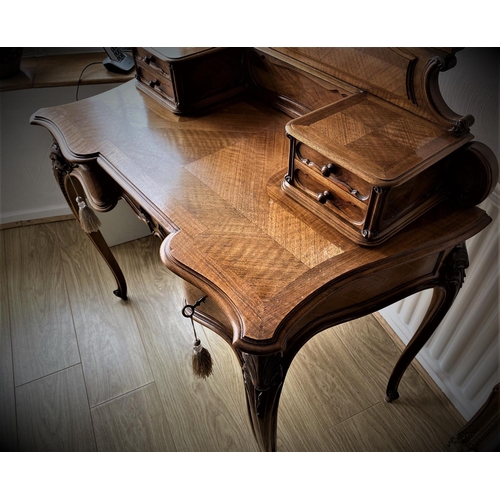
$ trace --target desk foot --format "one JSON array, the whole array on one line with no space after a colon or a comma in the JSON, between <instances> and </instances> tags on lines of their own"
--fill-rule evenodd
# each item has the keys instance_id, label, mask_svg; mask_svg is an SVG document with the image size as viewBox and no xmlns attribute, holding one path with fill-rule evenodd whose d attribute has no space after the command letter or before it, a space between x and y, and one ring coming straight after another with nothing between
<instances>
[{"instance_id":1,"label":"desk foot","mask_svg":"<svg viewBox=\"0 0 500 500\"><path fill-rule=\"evenodd\" d=\"M399 398L399 394L397 391L393 390L389 390L386 392L385 401L389 403Z\"/></svg>"},{"instance_id":2,"label":"desk foot","mask_svg":"<svg viewBox=\"0 0 500 500\"><path fill-rule=\"evenodd\" d=\"M113 294L118 297L125 301L129 299L128 298L125 290L125 293L120 291L121 290L117 289L113 291ZM121 294L124 293L124 295Z\"/></svg>"},{"instance_id":3,"label":"desk foot","mask_svg":"<svg viewBox=\"0 0 500 500\"><path fill-rule=\"evenodd\" d=\"M284 380L284 371L281 364L281 353L270 355L259 356L242 353L243 364L242 368L249 415L254 435L262 451L276 451L277 433L277 415L280 395Z\"/></svg>"},{"instance_id":4,"label":"desk foot","mask_svg":"<svg viewBox=\"0 0 500 500\"><path fill-rule=\"evenodd\" d=\"M451 307L465 279L465 270L468 266L468 256L465 243L459 243L446 257L441 267L437 280L432 284L434 288L432 299L426 314L421 324L401 355L394 368L387 385L385 401L389 402L399 398L397 389L404 372L422 348L430 338Z\"/></svg>"}]
</instances>

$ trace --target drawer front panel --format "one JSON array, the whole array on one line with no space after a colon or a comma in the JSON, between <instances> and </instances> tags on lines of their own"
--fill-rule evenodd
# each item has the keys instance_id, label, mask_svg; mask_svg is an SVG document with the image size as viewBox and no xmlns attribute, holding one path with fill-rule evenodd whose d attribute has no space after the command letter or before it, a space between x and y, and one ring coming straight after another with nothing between
<instances>
[{"instance_id":1,"label":"drawer front panel","mask_svg":"<svg viewBox=\"0 0 500 500\"><path fill-rule=\"evenodd\" d=\"M247 84L244 72L244 52L243 48L230 47L210 50L193 50L191 54L176 58L160 57L160 49L135 48L134 53L137 77L141 83L140 88L166 106L169 110L179 114L186 114L203 108L207 108L223 100L228 99L246 90ZM179 49L179 53L186 51ZM174 52L178 49L170 49Z\"/></svg>"},{"instance_id":2,"label":"drawer front panel","mask_svg":"<svg viewBox=\"0 0 500 500\"><path fill-rule=\"evenodd\" d=\"M162 60L145 49L140 47L136 47L134 51L134 55L135 59L137 65L141 64L145 67L149 67L151 71L157 73L167 79L171 79L171 75L170 64L166 61Z\"/></svg>"},{"instance_id":3,"label":"drawer front panel","mask_svg":"<svg viewBox=\"0 0 500 500\"><path fill-rule=\"evenodd\" d=\"M198 314L197 320L201 322L221 335L227 342L231 343L233 328L230 319L226 316L222 310L212 298L193 285L184 280L182 280L185 298L185 303L190 305L195 304L198 300L204 296L207 298L195 309Z\"/></svg>"},{"instance_id":4,"label":"drawer front panel","mask_svg":"<svg viewBox=\"0 0 500 500\"><path fill-rule=\"evenodd\" d=\"M315 175L306 169L300 168L296 168L294 172L294 184L297 188L317 203L318 210L327 210L335 214L356 227L361 227L364 222L366 214L366 206L354 200L353 197L343 191L338 189L333 185L324 181L321 177Z\"/></svg>"},{"instance_id":5,"label":"drawer front panel","mask_svg":"<svg viewBox=\"0 0 500 500\"><path fill-rule=\"evenodd\" d=\"M347 170L333 163L328 159L313 149L302 143L298 143L295 150L295 161L298 165L302 164L308 167L318 174L322 174L327 184L333 184L339 189L352 196L357 201L368 204L372 188L372 186Z\"/></svg>"},{"instance_id":6,"label":"drawer front panel","mask_svg":"<svg viewBox=\"0 0 500 500\"><path fill-rule=\"evenodd\" d=\"M142 63L136 64L137 74L140 81L159 94L164 97L173 102L175 101L175 96L171 81L167 79L162 76L157 72L146 66L146 68Z\"/></svg>"}]
</instances>

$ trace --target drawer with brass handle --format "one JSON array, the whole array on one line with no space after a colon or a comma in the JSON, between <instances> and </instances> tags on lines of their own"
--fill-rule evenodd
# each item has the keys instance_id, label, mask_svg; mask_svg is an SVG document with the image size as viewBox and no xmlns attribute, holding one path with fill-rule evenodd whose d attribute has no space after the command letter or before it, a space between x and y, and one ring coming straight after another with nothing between
<instances>
[{"instance_id":1,"label":"drawer with brass handle","mask_svg":"<svg viewBox=\"0 0 500 500\"><path fill-rule=\"evenodd\" d=\"M329 185L323 180L319 179L309 171L298 168L295 171L295 186L305 195L316 202L318 206L323 205L326 210L331 213L331 217L340 217L346 220L350 224L356 227L360 227L364 222L366 215L366 205L358 203L349 194L333 185Z\"/></svg>"},{"instance_id":2,"label":"drawer with brass handle","mask_svg":"<svg viewBox=\"0 0 500 500\"><path fill-rule=\"evenodd\" d=\"M153 69L141 63L136 63L136 77L140 82L159 94L164 98L172 102L175 102L175 96L172 84L172 82Z\"/></svg>"},{"instance_id":3,"label":"drawer with brass handle","mask_svg":"<svg viewBox=\"0 0 500 500\"><path fill-rule=\"evenodd\" d=\"M137 86L141 90L165 106L171 111L178 114L187 114L211 107L244 91L246 86L243 48L224 47L226 48L134 48L133 52L136 69Z\"/></svg>"},{"instance_id":4,"label":"drawer with brass handle","mask_svg":"<svg viewBox=\"0 0 500 500\"><path fill-rule=\"evenodd\" d=\"M134 49L135 60L136 64L141 63L145 66L149 66L151 70L157 72L162 76L166 78L171 79L170 63L153 54L149 51L143 48L137 47L139 48Z\"/></svg>"},{"instance_id":5,"label":"drawer with brass handle","mask_svg":"<svg viewBox=\"0 0 500 500\"><path fill-rule=\"evenodd\" d=\"M367 183L347 170L334 163L303 143L297 143L295 150L295 159L301 164L305 165L320 174L334 184L360 201L367 203L369 198L372 186Z\"/></svg>"},{"instance_id":6,"label":"drawer with brass handle","mask_svg":"<svg viewBox=\"0 0 500 500\"><path fill-rule=\"evenodd\" d=\"M479 173L486 168L486 162L482 160L483 154L476 145L467 153L473 135L466 132L460 135L363 91L333 103L286 123L286 132L290 140L289 166L281 187L291 198L358 244L366 246L379 245L426 212L447 198L459 202L463 197L472 202L484 199L479 180ZM473 184L478 184L477 195L471 196L469 192Z\"/></svg>"}]
</instances>

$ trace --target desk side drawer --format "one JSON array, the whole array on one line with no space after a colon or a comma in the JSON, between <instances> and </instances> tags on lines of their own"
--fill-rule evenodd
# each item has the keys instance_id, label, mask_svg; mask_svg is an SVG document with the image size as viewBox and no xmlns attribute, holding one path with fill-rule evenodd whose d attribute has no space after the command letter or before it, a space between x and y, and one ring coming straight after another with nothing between
<instances>
[{"instance_id":1,"label":"desk side drawer","mask_svg":"<svg viewBox=\"0 0 500 500\"><path fill-rule=\"evenodd\" d=\"M247 86L244 71L244 49L228 47L224 48L197 49L169 48L134 48L134 57L136 68L136 77L140 83L139 88L166 106L169 110L179 114L193 113L210 107L245 91Z\"/></svg>"},{"instance_id":2,"label":"desk side drawer","mask_svg":"<svg viewBox=\"0 0 500 500\"><path fill-rule=\"evenodd\" d=\"M175 95L172 82L161 74L150 67L141 63L136 63L137 79L144 85L158 94L162 97L174 103L175 101Z\"/></svg>"},{"instance_id":3,"label":"desk side drawer","mask_svg":"<svg viewBox=\"0 0 500 500\"><path fill-rule=\"evenodd\" d=\"M136 47L133 52L136 65L140 65L144 67L149 67L151 71L171 80L171 73L170 62L163 60L150 52L144 48Z\"/></svg>"}]
</instances>

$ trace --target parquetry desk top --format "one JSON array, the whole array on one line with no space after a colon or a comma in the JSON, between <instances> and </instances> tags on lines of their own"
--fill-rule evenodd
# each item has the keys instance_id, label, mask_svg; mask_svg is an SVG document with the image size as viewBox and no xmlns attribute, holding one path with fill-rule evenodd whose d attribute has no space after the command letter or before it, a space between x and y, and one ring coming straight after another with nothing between
<instances>
[{"instance_id":1,"label":"parquetry desk top","mask_svg":"<svg viewBox=\"0 0 500 500\"><path fill-rule=\"evenodd\" d=\"M32 117L32 122L47 127L58 142L65 157L75 163L97 159L97 163L169 233L162 246L162 259L171 270L210 295L231 321L233 344L249 352L273 352L281 349L287 338L280 336L280 324L293 322L290 312L305 311L322 294L326 298L333 288L340 288L352 282L354 273L363 276L450 247L450 243L464 241L487 225L490 219L481 209L451 210L443 205L407 228L384 245L370 249L359 247L307 212L284 198L280 190L280 183L287 167L288 145L284 130L288 117L257 102L246 100L228 104L207 114L194 117L178 117L136 89L135 82L129 82L113 90L83 101L39 111Z\"/></svg>"}]
</instances>

